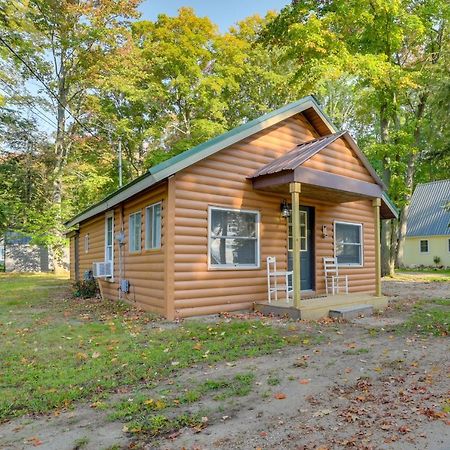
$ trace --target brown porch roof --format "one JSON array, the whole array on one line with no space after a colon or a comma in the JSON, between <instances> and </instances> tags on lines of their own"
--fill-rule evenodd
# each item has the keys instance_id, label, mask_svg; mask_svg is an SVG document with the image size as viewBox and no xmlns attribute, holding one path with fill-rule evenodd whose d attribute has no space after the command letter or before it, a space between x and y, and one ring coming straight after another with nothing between
<instances>
[{"instance_id":1,"label":"brown porch roof","mask_svg":"<svg viewBox=\"0 0 450 450\"><path fill-rule=\"evenodd\" d=\"M325 136L297 145L294 149L282 156L274 160L262 167L251 176L252 179L265 175L273 174L281 172L294 170L311 158L320 151L341 137L346 140L352 149L357 155L376 183L384 190L385 186L365 156L358 147L356 143L347 131L340 131L335 133Z\"/></svg>"},{"instance_id":2,"label":"brown porch roof","mask_svg":"<svg viewBox=\"0 0 450 450\"><path fill-rule=\"evenodd\" d=\"M340 202L353 201L362 198L382 198L382 218L394 218L396 215L386 203L383 192L385 188L384 184L360 149L347 131L341 131L320 137L298 145L286 154L274 160L257 170L250 178L255 189L277 190L281 191L291 182L297 181L302 183L302 194L320 199L329 199L331 195L335 201ZM340 138L344 139L370 174L374 182L361 181L356 179L319 170L303 167L303 163Z\"/></svg>"}]
</instances>

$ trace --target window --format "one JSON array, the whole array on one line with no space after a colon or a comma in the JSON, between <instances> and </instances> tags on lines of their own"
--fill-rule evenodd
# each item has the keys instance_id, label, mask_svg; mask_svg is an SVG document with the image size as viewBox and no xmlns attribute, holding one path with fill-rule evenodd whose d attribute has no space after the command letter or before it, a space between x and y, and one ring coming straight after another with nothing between
<instances>
[{"instance_id":1,"label":"window","mask_svg":"<svg viewBox=\"0 0 450 450\"><path fill-rule=\"evenodd\" d=\"M362 232L362 224L357 224L342 222L335 222L334 238L335 242L335 255L339 265L363 266Z\"/></svg>"},{"instance_id":2,"label":"window","mask_svg":"<svg viewBox=\"0 0 450 450\"><path fill-rule=\"evenodd\" d=\"M450 253L450 237L448 240L448 250Z\"/></svg>"},{"instance_id":3,"label":"window","mask_svg":"<svg viewBox=\"0 0 450 450\"><path fill-rule=\"evenodd\" d=\"M427 240L420 240L420 253L428 253L429 251L429 241Z\"/></svg>"},{"instance_id":4,"label":"window","mask_svg":"<svg viewBox=\"0 0 450 450\"><path fill-rule=\"evenodd\" d=\"M105 218L105 263L108 267L104 268L107 273L113 274L114 250L114 220L113 213L109 213Z\"/></svg>"},{"instance_id":5,"label":"window","mask_svg":"<svg viewBox=\"0 0 450 450\"><path fill-rule=\"evenodd\" d=\"M141 248L141 211L129 215L129 252L140 252Z\"/></svg>"},{"instance_id":6,"label":"window","mask_svg":"<svg viewBox=\"0 0 450 450\"><path fill-rule=\"evenodd\" d=\"M255 268L259 267L259 212L254 211L234 210L215 207L210 207L209 212L209 256L208 254L209 267L214 268Z\"/></svg>"},{"instance_id":7,"label":"window","mask_svg":"<svg viewBox=\"0 0 450 450\"><path fill-rule=\"evenodd\" d=\"M151 205L146 208L146 217L145 240L145 248L149 250L154 249L159 249L161 246L161 203L157 203L152 205Z\"/></svg>"},{"instance_id":8,"label":"window","mask_svg":"<svg viewBox=\"0 0 450 450\"><path fill-rule=\"evenodd\" d=\"M300 211L300 251L305 252L308 250L307 245L307 211ZM291 215L288 219L288 251L293 251L292 230L292 218Z\"/></svg>"},{"instance_id":9,"label":"window","mask_svg":"<svg viewBox=\"0 0 450 450\"><path fill-rule=\"evenodd\" d=\"M85 253L88 253L89 251L89 234L86 234L84 237L84 249Z\"/></svg>"}]
</instances>

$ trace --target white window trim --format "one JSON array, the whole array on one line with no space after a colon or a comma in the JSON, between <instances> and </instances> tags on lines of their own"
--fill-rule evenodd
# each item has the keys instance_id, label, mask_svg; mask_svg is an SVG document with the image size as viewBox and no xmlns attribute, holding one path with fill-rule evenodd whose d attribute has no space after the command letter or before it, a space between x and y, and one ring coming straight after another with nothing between
<instances>
[{"instance_id":1,"label":"white window trim","mask_svg":"<svg viewBox=\"0 0 450 450\"><path fill-rule=\"evenodd\" d=\"M419 239L419 253L422 254L429 254L430 252L430 244L429 239ZM426 241L427 243L427 251L425 252L421 250L421 243L422 241Z\"/></svg>"},{"instance_id":2,"label":"white window trim","mask_svg":"<svg viewBox=\"0 0 450 450\"><path fill-rule=\"evenodd\" d=\"M110 282L114 282L114 228L115 224L114 215L114 211L110 211L110 212L105 213L104 236L104 260L106 263L107 259L106 260L107 253L106 249L107 237L107 219L111 217L112 219L112 253L111 251L112 256L111 263L112 271L112 275L113 276L104 278L106 281Z\"/></svg>"},{"instance_id":3,"label":"white window trim","mask_svg":"<svg viewBox=\"0 0 450 450\"><path fill-rule=\"evenodd\" d=\"M88 233L84 235L84 252L85 254L89 253L89 233Z\"/></svg>"},{"instance_id":4,"label":"white window trim","mask_svg":"<svg viewBox=\"0 0 450 450\"><path fill-rule=\"evenodd\" d=\"M235 208L209 205L208 208L207 239L207 258L208 270L255 270L260 269L261 265L260 256L260 211L258 210L239 209ZM256 250L256 265L222 264L224 265L211 265L211 233L210 227L212 210L231 211L245 213L251 213L256 215L256 243L257 241Z\"/></svg>"},{"instance_id":5,"label":"white window trim","mask_svg":"<svg viewBox=\"0 0 450 450\"><path fill-rule=\"evenodd\" d=\"M337 258L336 249L336 224L352 225L360 227L361 251L361 264L342 263L338 263L338 267L349 267L353 268L358 267L364 267L364 228L362 223L356 223L344 221L336 221L336 219L333 223L333 245L334 257Z\"/></svg>"},{"instance_id":6,"label":"white window trim","mask_svg":"<svg viewBox=\"0 0 450 450\"><path fill-rule=\"evenodd\" d=\"M143 211L139 210L137 211L133 211L135 212L129 214L128 221L128 252L131 254L136 254L141 253L142 249L142 212ZM140 230L139 247L136 251L136 249L131 249L131 219L132 217L138 215L136 214L140 214ZM134 229L133 232L134 234Z\"/></svg>"},{"instance_id":7,"label":"white window trim","mask_svg":"<svg viewBox=\"0 0 450 450\"><path fill-rule=\"evenodd\" d=\"M145 250L150 251L156 251L161 249L162 243L162 201L161 201L148 205L145 209L145 219L144 240L144 246ZM147 210L151 208L153 208L158 205L160 205L160 225L159 234L160 232L159 246L157 247L148 247L147 244L147 228L149 225L152 226L152 224L149 224L147 218Z\"/></svg>"}]
</instances>

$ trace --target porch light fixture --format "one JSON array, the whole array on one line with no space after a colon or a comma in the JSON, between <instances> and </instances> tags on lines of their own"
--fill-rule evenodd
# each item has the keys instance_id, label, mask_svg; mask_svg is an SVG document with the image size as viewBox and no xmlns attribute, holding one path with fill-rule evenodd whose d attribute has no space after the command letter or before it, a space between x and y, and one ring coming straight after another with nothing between
<instances>
[{"instance_id":1,"label":"porch light fixture","mask_svg":"<svg viewBox=\"0 0 450 450\"><path fill-rule=\"evenodd\" d=\"M281 204L280 205L281 216L285 218L287 218L291 216L291 208L289 204L288 204L286 200L283 200Z\"/></svg>"},{"instance_id":2,"label":"porch light fixture","mask_svg":"<svg viewBox=\"0 0 450 450\"><path fill-rule=\"evenodd\" d=\"M323 225L322 228L322 238L324 238L324 239L328 237L327 225Z\"/></svg>"}]
</instances>

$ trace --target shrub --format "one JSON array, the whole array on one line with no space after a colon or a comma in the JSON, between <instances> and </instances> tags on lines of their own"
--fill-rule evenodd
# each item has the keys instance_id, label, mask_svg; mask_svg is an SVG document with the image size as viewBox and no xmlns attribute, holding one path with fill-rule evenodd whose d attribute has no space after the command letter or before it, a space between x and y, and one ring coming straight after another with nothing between
<instances>
[{"instance_id":1,"label":"shrub","mask_svg":"<svg viewBox=\"0 0 450 450\"><path fill-rule=\"evenodd\" d=\"M83 298L83 299L88 298L98 297L100 293L98 285L96 279L89 279L87 280L78 281L74 283L74 297Z\"/></svg>"}]
</instances>

